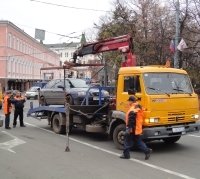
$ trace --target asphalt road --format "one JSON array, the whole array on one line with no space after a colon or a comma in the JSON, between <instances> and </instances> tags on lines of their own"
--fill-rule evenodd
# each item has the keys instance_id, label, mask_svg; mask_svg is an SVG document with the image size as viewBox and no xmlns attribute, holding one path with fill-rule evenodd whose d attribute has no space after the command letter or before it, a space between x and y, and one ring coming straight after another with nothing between
<instances>
[{"instance_id":1,"label":"asphalt road","mask_svg":"<svg viewBox=\"0 0 200 179\"><path fill-rule=\"evenodd\" d=\"M70 152L65 152L66 143L66 139L65 135L56 135L47 124L46 120L39 121L35 119L25 117L29 107L30 100L28 100L24 112L25 122L28 127L22 128L18 125L15 129L7 130L3 127L0 128L0 179L70 179L126 179L130 178L139 179L177 179L181 178L194 179L200 179L200 157L199 153L200 149L200 134L189 135L182 137L175 145L167 145L162 142L152 142L147 145L153 149L153 153L151 157L148 161L144 161L144 154L138 151L131 152L131 159L129 160L120 159L119 156L122 152L116 148L113 142L108 140L106 134L92 134L76 129L70 136L69 144ZM13 115L11 115L11 121L10 125L12 128ZM37 105L37 101L33 99L35 107ZM3 111L0 109L0 115L3 115Z\"/></svg>"}]
</instances>

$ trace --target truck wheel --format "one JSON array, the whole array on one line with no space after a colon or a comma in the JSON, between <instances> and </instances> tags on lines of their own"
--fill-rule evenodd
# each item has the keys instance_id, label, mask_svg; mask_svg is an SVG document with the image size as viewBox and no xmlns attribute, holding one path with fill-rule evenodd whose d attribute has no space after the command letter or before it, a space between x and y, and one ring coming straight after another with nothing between
<instances>
[{"instance_id":1,"label":"truck wheel","mask_svg":"<svg viewBox=\"0 0 200 179\"><path fill-rule=\"evenodd\" d=\"M125 124L121 124L119 125L114 129L113 136L113 140L115 144L118 149L123 150L124 148L124 142L125 128L126 128Z\"/></svg>"},{"instance_id":2,"label":"truck wheel","mask_svg":"<svg viewBox=\"0 0 200 179\"><path fill-rule=\"evenodd\" d=\"M66 131L66 126L65 125L61 125L60 121L60 117L57 113L56 115L54 115L52 122L53 131L57 134L64 134Z\"/></svg>"},{"instance_id":3,"label":"truck wheel","mask_svg":"<svg viewBox=\"0 0 200 179\"><path fill-rule=\"evenodd\" d=\"M165 143L170 144L177 142L181 137L182 136L177 136L173 137L165 138L162 139Z\"/></svg>"}]
</instances>

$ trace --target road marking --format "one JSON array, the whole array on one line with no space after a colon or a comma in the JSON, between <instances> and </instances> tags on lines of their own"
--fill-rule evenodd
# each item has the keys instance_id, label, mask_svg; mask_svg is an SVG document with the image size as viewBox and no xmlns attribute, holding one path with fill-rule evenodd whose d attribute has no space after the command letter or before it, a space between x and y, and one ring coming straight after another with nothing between
<instances>
[{"instance_id":1,"label":"road marking","mask_svg":"<svg viewBox=\"0 0 200 179\"><path fill-rule=\"evenodd\" d=\"M181 178L188 179L197 179L177 172L175 172L171 170L166 169L152 164L132 158L130 159L128 160L130 160L137 163L150 167L154 169L160 170L160 171L164 172L177 176ZM101 151L117 156L120 156L120 154L115 152L113 152L109 150L104 149L94 145L84 142L81 141L74 138L72 138L70 137L69 139L76 142L87 146L98 150ZM66 138L66 136L57 134L55 134L55 132L47 130L48 129L44 129L32 124L26 122L25 124L26 124L33 127L37 128L50 133L61 136L62 137Z\"/></svg>"},{"instance_id":2,"label":"road marking","mask_svg":"<svg viewBox=\"0 0 200 179\"><path fill-rule=\"evenodd\" d=\"M194 135L187 135L187 136L200 138L200 136Z\"/></svg>"},{"instance_id":3,"label":"road marking","mask_svg":"<svg viewBox=\"0 0 200 179\"><path fill-rule=\"evenodd\" d=\"M0 144L0 149L3 149L9 151L13 153L17 153L10 149L12 148L22 144L26 143L26 142L9 133L5 131L1 131L4 133L8 135L14 139L7 142L1 143Z\"/></svg>"}]
</instances>

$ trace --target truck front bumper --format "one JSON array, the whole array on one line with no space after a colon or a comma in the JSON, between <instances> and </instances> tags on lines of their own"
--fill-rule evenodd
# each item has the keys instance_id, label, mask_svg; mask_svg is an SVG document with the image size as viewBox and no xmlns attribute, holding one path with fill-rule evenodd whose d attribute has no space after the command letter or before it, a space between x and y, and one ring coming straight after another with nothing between
<instances>
[{"instance_id":1,"label":"truck front bumper","mask_svg":"<svg viewBox=\"0 0 200 179\"><path fill-rule=\"evenodd\" d=\"M197 123L193 123L185 125L173 125L165 127L154 127L144 128L143 131L142 135L142 139L153 140L171 137L175 136L179 136L191 133L196 133L200 131L200 122L195 122Z\"/></svg>"}]
</instances>

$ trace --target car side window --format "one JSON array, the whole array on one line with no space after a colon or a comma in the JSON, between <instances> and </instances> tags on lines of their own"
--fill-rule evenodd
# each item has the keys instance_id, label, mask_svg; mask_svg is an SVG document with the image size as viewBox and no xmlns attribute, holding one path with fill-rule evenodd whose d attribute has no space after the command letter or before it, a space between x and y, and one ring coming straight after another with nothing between
<instances>
[{"instance_id":1,"label":"car side window","mask_svg":"<svg viewBox=\"0 0 200 179\"><path fill-rule=\"evenodd\" d=\"M70 84L69 84L68 80L65 80L65 82L66 88L70 88ZM64 87L64 81L62 79L62 84Z\"/></svg>"},{"instance_id":2,"label":"car side window","mask_svg":"<svg viewBox=\"0 0 200 179\"><path fill-rule=\"evenodd\" d=\"M58 88L59 85L62 85L62 82L59 82L55 84L55 88Z\"/></svg>"},{"instance_id":3,"label":"car side window","mask_svg":"<svg viewBox=\"0 0 200 179\"><path fill-rule=\"evenodd\" d=\"M57 88L58 85L61 85L61 80L55 80L55 84L50 88Z\"/></svg>"},{"instance_id":4,"label":"car side window","mask_svg":"<svg viewBox=\"0 0 200 179\"><path fill-rule=\"evenodd\" d=\"M54 86L55 82L55 80L50 81L47 85L46 88L52 88Z\"/></svg>"}]
</instances>

